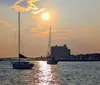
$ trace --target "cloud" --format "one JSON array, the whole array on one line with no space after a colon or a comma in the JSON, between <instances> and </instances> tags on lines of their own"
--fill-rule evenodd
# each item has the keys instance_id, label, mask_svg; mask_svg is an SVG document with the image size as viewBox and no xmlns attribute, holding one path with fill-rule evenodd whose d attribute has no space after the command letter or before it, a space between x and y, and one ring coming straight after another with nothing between
<instances>
[{"instance_id":1,"label":"cloud","mask_svg":"<svg viewBox=\"0 0 100 85\"><path fill-rule=\"evenodd\" d=\"M48 31L43 31L45 32L40 32L36 34L35 35L35 36L40 37L48 36Z\"/></svg>"},{"instance_id":2,"label":"cloud","mask_svg":"<svg viewBox=\"0 0 100 85\"><path fill-rule=\"evenodd\" d=\"M8 23L8 22L4 20L0 20L0 23L3 23L10 27L12 27L12 25Z\"/></svg>"},{"instance_id":3,"label":"cloud","mask_svg":"<svg viewBox=\"0 0 100 85\"><path fill-rule=\"evenodd\" d=\"M72 32L72 30L62 29L56 29L56 33L59 33L64 34L62 33L67 34Z\"/></svg>"},{"instance_id":4,"label":"cloud","mask_svg":"<svg viewBox=\"0 0 100 85\"><path fill-rule=\"evenodd\" d=\"M37 14L47 9L45 8L41 8L37 7L34 3L38 1L39 0L18 0L18 1L14 3L11 7L12 8L16 9L18 11L23 11L21 12L27 11L31 11L31 13L36 14ZM26 7L24 7L18 4L22 3L24 3L22 2L26 2L28 6Z\"/></svg>"},{"instance_id":5,"label":"cloud","mask_svg":"<svg viewBox=\"0 0 100 85\"><path fill-rule=\"evenodd\" d=\"M6 28L12 28L9 30L15 31L13 32L17 31L16 27L15 27L11 24L9 23L5 20L0 19L0 24L6 26L8 27Z\"/></svg>"},{"instance_id":6,"label":"cloud","mask_svg":"<svg viewBox=\"0 0 100 85\"><path fill-rule=\"evenodd\" d=\"M92 27L89 28L82 28L78 30L81 32L95 32L93 31L98 30Z\"/></svg>"},{"instance_id":7,"label":"cloud","mask_svg":"<svg viewBox=\"0 0 100 85\"><path fill-rule=\"evenodd\" d=\"M49 30L45 29L47 30L41 29L32 28L32 32L33 32L35 36L40 37L44 37L49 35ZM52 29L51 32L57 34L57 35L60 34L67 34L72 32L72 30L68 30L64 29L60 30L62 29Z\"/></svg>"},{"instance_id":8,"label":"cloud","mask_svg":"<svg viewBox=\"0 0 100 85\"><path fill-rule=\"evenodd\" d=\"M49 30L42 30L34 28L32 28L32 32L36 35L35 36L39 37L43 37L48 36L49 32ZM55 30L51 30L52 33L53 31L53 33L57 31Z\"/></svg>"}]
</instances>

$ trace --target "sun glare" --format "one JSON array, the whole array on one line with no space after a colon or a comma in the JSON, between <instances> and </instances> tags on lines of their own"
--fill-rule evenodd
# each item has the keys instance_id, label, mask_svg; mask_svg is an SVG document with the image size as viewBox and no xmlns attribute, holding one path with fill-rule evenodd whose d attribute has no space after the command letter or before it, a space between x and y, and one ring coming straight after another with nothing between
<instances>
[{"instance_id":1,"label":"sun glare","mask_svg":"<svg viewBox=\"0 0 100 85\"><path fill-rule=\"evenodd\" d=\"M42 19L47 20L50 18L49 14L50 13L46 12L42 14Z\"/></svg>"}]
</instances>

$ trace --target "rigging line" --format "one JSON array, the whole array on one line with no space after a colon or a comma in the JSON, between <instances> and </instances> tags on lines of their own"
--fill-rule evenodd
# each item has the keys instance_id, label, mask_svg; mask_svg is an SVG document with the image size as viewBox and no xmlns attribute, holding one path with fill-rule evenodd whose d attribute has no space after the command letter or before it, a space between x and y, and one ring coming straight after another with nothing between
<instances>
[{"instance_id":1,"label":"rigging line","mask_svg":"<svg viewBox=\"0 0 100 85\"><path fill-rule=\"evenodd\" d=\"M21 20L20 16L20 12L18 12L18 47L19 45L18 49L18 53L19 55L22 51L22 47L21 49L22 44L21 35L21 28L20 30L21 26L20 23L21 25L21 21L19 20Z\"/></svg>"},{"instance_id":2,"label":"rigging line","mask_svg":"<svg viewBox=\"0 0 100 85\"><path fill-rule=\"evenodd\" d=\"M20 41L21 49L21 53L24 54L23 44L22 39L23 41L23 36L21 34Z\"/></svg>"},{"instance_id":3,"label":"rigging line","mask_svg":"<svg viewBox=\"0 0 100 85\"><path fill-rule=\"evenodd\" d=\"M16 55L18 52L17 53L18 49L18 44L17 46L18 42L17 44L18 39L17 41L18 36L17 38L18 34L17 36L18 33L16 32L18 31L16 26L12 26L13 30L12 28L12 38L13 36L12 40L13 39L12 43L14 44L12 45L15 52L16 57L15 55L16 58L18 56Z\"/></svg>"},{"instance_id":4,"label":"rigging line","mask_svg":"<svg viewBox=\"0 0 100 85\"><path fill-rule=\"evenodd\" d=\"M20 12L18 12L18 54L20 54Z\"/></svg>"},{"instance_id":5,"label":"rigging line","mask_svg":"<svg viewBox=\"0 0 100 85\"><path fill-rule=\"evenodd\" d=\"M21 24L20 19L20 12L18 12L18 25L19 23L18 28L19 28L18 31L18 36L19 40L18 38L19 49L18 50L20 55L21 51L23 54L23 47L22 40L21 29L20 30L21 27L20 22Z\"/></svg>"},{"instance_id":6,"label":"rigging line","mask_svg":"<svg viewBox=\"0 0 100 85\"><path fill-rule=\"evenodd\" d=\"M19 44L21 44L19 43L20 41L19 39L20 39L20 33L19 33L20 32L20 26L19 25L20 25L20 13L18 12L18 25L17 28L15 30L14 36L16 37L14 39L15 39L16 50L18 55L20 53L20 47ZM19 55L18 56L19 56Z\"/></svg>"},{"instance_id":7,"label":"rigging line","mask_svg":"<svg viewBox=\"0 0 100 85\"><path fill-rule=\"evenodd\" d=\"M50 56L51 54L51 25L49 28L49 38L47 51L47 56Z\"/></svg>"},{"instance_id":8,"label":"rigging line","mask_svg":"<svg viewBox=\"0 0 100 85\"><path fill-rule=\"evenodd\" d=\"M20 56L19 58L20 50L20 12L18 12L18 58L19 56L18 60L20 63Z\"/></svg>"},{"instance_id":9,"label":"rigging line","mask_svg":"<svg viewBox=\"0 0 100 85\"><path fill-rule=\"evenodd\" d=\"M17 30L15 30L14 35L14 47L16 52L18 48L17 47L17 43L18 45L17 40ZM16 56L17 58L17 55Z\"/></svg>"}]
</instances>

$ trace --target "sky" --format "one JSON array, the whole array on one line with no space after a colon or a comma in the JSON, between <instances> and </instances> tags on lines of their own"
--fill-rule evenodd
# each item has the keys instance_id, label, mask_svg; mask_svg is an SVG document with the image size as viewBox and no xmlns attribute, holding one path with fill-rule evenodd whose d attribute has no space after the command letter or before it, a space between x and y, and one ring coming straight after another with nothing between
<instances>
[{"instance_id":1,"label":"sky","mask_svg":"<svg viewBox=\"0 0 100 85\"><path fill-rule=\"evenodd\" d=\"M96 53L100 53L100 4L100 0L38 0L40 1L34 0L0 0L0 50L0 57L16 57L18 53L18 22L17 15L19 10L21 14L21 53L27 56L32 57L40 56L44 56L47 54L48 42L48 34L49 28L51 25L52 29L52 35L51 44L52 46L57 45L62 45L66 44L69 49L71 50L71 54L77 54ZM46 12L48 11L50 15L50 20L48 20L46 21L41 18L41 14L44 12ZM39 10L41 11L36 11Z\"/></svg>"}]
</instances>

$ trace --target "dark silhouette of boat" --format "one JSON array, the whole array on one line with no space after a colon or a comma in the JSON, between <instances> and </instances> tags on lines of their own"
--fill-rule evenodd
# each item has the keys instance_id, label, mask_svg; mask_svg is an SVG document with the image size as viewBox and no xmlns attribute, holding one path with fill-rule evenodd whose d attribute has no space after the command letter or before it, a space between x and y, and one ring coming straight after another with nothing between
<instances>
[{"instance_id":1,"label":"dark silhouette of boat","mask_svg":"<svg viewBox=\"0 0 100 85\"><path fill-rule=\"evenodd\" d=\"M49 42L48 46L47 59L47 64L50 64L55 65L59 62L54 58L56 57L51 57L51 52L50 54L51 48L51 27L50 25L49 32L49 40L48 44Z\"/></svg>"},{"instance_id":2,"label":"dark silhouette of boat","mask_svg":"<svg viewBox=\"0 0 100 85\"><path fill-rule=\"evenodd\" d=\"M18 55L18 61L14 62L11 62L14 69L31 69L34 65L34 64L27 61L28 62L24 61L26 62L22 61L21 62L21 58L27 58L27 57L21 54L20 51L20 12L18 12L18 29L19 27L18 32L18 49L19 47L18 52L19 52Z\"/></svg>"},{"instance_id":3,"label":"dark silhouette of boat","mask_svg":"<svg viewBox=\"0 0 100 85\"><path fill-rule=\"evenodd\" d=\"M47 63L47 64L51 64L54 65L58 63L58 62L54 57L50 57L50 59L48 56Z\"/></svg>"}]
</instances>

